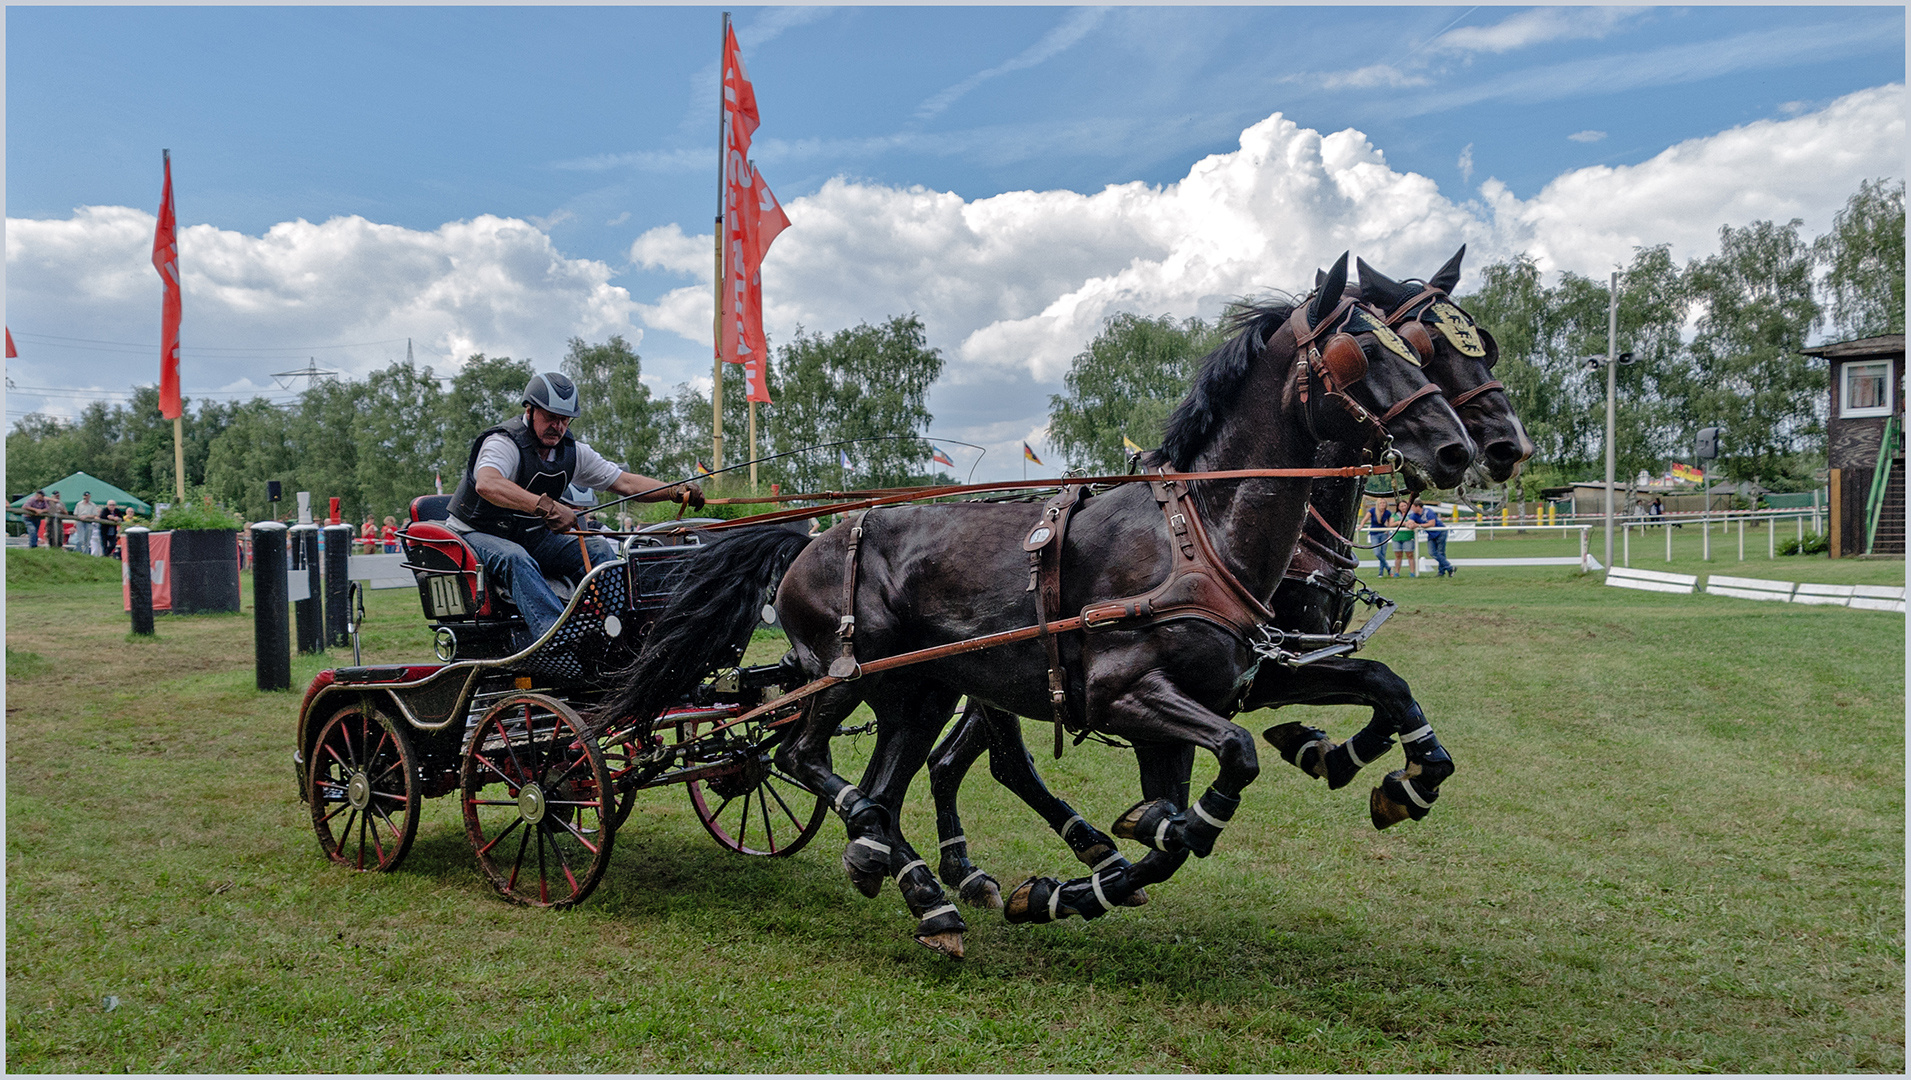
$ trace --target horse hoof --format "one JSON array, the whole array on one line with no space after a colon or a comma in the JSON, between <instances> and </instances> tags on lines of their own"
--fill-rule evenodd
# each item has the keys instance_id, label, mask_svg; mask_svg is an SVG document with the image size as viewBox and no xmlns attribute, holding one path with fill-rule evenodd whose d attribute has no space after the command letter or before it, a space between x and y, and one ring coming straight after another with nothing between
<instances>
[{"instance_id":1,"label":"horse hoof","mask_svg":"<svg viewBox=\"0 0 1911 1080\"><path fill-rule=\"evenodd\" d=\"M998 883L991 877L984 875L959 893L959 899L973 907L991 910L1004 910L1005 904Z\"/></svg>"},{"instance_id":2,"label":"horse hoof","mask_svg":"<svg viewBox=\"0 0 1911 1080\"><path fill-rule=\"evenodd\" d=\"M1265 729L1262 737L1278 751L1286 761L1312 776L1325 777L1324 758L1330 744L1326 732L1296 722L1288 722Z\"/></svg>"},{"instance_id":3,"label":"horse hoof","mask_svg":"<svg viewBox=\"0 0 1911 1080\"><path fill-rule=\"evenodd\" d=\"M914 940L919 944L950 959L957 960L964 960L964 948L963 933L959 931L947 931L939 933L915 935Z\"/></svg>"},{"instance_id":4,"label":"horse hoof","mask_svg":"<svg viewBox=\"0 0 1911 1080\"><path fill-rule=\"evenodd\" d=\"M1003 908L1005 920L1010 923L1016 924L1034 921L1036 915L1031 909L1031 894L1038 879L1031 877L1019 885L1012 891Z\"/></svg>"},{"instance_id":5,"label":"horse hoof","mask_svg":"<svg viewBox=\"0 0 1911 1080\"><path fill-rule=\"evenodd\" d=\"M1113 824L1110 831L1118 838L1135 840L1152 849L1171 854L1182 850L1182 843L1172 833L1181 816L1180 809L1171 801L1164 798L1136 803Z\"/></svg>"},{"instance_id":6,"label":"horse hoof","mask_svg":"<svg viewBox=\"0 0 1911 1080\"><path fill-rule=\"evenodd\" d=\"M866 849L852 844L843 854L842 863L851 883L864 897L873 899L878 896L887 880L887 865L871 866L857 855Z\"/></svg>"},{"instance_id":7,"label":"horse hoof","mask_svg":"<svg viewBox=\"0 0 1911 1080\"><path fill-rule=\"evenodd\" d=\"M1410 814L1407 806L1389 797L1385 791L1384 784L1372 790L1370 797L1370 816L1376 830L1384 830L1400 822L1409 818Z\"/></svg>"},{"instance_id":8,"label":"horse hoof","mask_svg":"<svg viewBox=\"0 0 1911 1080\"><path fill-rule=\"evenodd\" d=\"M1118 902L1118 906L1131 907L1139 907L1144 905L1149 901L1144 889L1136 887L1129 896Z\"/></svg>"}]
</instances>

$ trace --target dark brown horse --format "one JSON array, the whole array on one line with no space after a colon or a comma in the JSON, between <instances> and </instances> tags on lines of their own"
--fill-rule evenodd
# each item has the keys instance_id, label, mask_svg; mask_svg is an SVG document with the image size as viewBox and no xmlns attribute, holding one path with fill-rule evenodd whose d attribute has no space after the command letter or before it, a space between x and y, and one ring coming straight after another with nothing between
<instances>
[{"instance_id":1,"label":"dark brown horse","mask_svg":"<svg viewBox=\"0 0 1911 1080\"><path fill-rule=\"evenodd\" d=\"M604 707L621 715L645 715L682 693L748 630L757 598L779 577L775 606L804 676L858 672L854 663L1030 626L1037 618L1023 542L1037 522L1028 504L958 503L881 509L839 525L811 542L786 530L745 532L702 551L687 572L688 585L659 618L622 692ZM1192 392L1175 411L1154 466L1178 472L1350 466L1397 452L1441 487L1457 482L1475 454L1463 426L1412 357L1385 347L1386 337L1349 323L1356 311L1340 299L1348 261L1344 255L1309 305L1269 305L1240 318L1235 334L1205 360ZM1206 748L1220 765L1216 780L1193 806L1143 782L1143 798L1116 827L1157 850L1138 864L1119 863L1069 885L1099 912L1172 873L1190 853L1206 856L1259 767L1254 736L1228 720L1261 665L1252 629L1191 613L1165 621L1129 620L1100 630L1060 635L1064 714L1071 727L1091 728L1174 756ZM901 832L897 816L905 791L963 694L1015 715L1044 718L1053 710L1045 646L1029 641L847 679L815 694L777 753L777 766L829 800L847 825L845 866L858 889L872 897L892 875L917 919L917 941L958 957L965 923ZM1171 521L1148 488L1135 483L1092 495L1075 510L1062 555L1061 613L1151 591L1180 564ZM1197 513L1225 569L1258 604L1271 600L1300 534L1311 485L1302 477L1180 483L1183 513ZM833 773L829 740L843 718L866 701L879 719L876 743L860 789Z\"/></svg>"},{"instance_id":2,"label":"dark brown horse","mask_svg":"<svg viewBox=\"0 0 1911 1080\"><path fill-rule=\"evenodd\" d=\"M1324 732L1294 722L1274 726L1264 734L1288 761L1339 788L1392 747L1395 734L1405 741L1409 765L1387 776L1369 801L1376 828L1424 816L1453 767L1406 682L1380 661L1336 656L1292 669L1265 664L1242 702L1243 712L1303 704L1359 704L1374 709L1369 725L1347 742L1333 743ZM1424 358L1426 375L1458 410L1484 461L1475 467L1504 482L1533 449L1492 369L1497 360L1497 343L1451 300L1465 253L1464 246L1428 280L1395 282L1360 261L1360 284L1346 289L1382 317ZM1044 786L1023 743L1019 719L972 700L959 722L932 754L929 765L941 842L939 874L966 902L985 907L1003 906L996 880L972 864L955 797L964 776L981 752L989 752L991 773L1046 819L1085 865L1096 866L1115 853L1115 844ZM1293 634L1323 635L1344 632L1355 605L1352 552L1346 538L1354 532L1364 480L1332 478L1314 480L1311 500L1320 517L1306 522L1302 547L1270 604L1278 628ZM1025 882L1008 906L1012 920L1047 921L1056 880ZM1157 779L1156 786L1187 786L1187 773ZM1146 754L1143 767L1165 767L1166 754ZM1065 895L1052 910L1055 917L1074 913ZM1192 766L1192 754L1184 754L1176 769Z\"/></svg>"}]
</instances>

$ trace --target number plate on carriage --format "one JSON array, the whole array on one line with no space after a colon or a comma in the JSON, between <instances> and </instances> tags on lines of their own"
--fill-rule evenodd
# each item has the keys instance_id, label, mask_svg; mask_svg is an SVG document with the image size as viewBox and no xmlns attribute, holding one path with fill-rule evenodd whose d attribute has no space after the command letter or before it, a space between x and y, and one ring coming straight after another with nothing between
<instances>
[{"instance_id":1,"label":"number plate on carriage","mask_svg":"<svg viewBox=\"0 0 1911 1080\"><path fill-rule=\"evenodd\" d=\"M433 575L429 580L428 588L433 617L461 616L468 613L461 583L457 575Z\"/></svg>"}]
</instances>

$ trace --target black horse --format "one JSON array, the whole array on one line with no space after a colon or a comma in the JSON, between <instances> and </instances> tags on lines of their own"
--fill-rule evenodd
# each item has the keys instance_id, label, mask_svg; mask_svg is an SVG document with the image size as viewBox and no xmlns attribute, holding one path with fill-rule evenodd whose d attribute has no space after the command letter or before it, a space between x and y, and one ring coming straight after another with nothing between
<instances>
[{"instance_id":1,"label":"black horse","mask_svg":"<svg viewBox=\"0 0 1911 1080\"><path fill-rule=\"evenodd\" d=\"M683 693L748 632L761 591L777 580L776 610L802 674L842 678L812 697L776 753L778 767L830 801L847 826L845 866L858 890L873 897L892 874L918 922L917 941L959 958L965 922L900 831L897 815L906 789L963 694L1019 716L1046 717L1058 708L1068 723L1174 753L1196 746L1216 755L1219 776L1195 805L1143 783L1143 798L1117 826L1156 850L1136 865L1122 860L1069 887L1074 910L1098 913L1171 874L1190 853L1206 856L1259 767L1254 736L1228 720L1261 665L1253 628L1198 614L1121 620L1091 632L1060 634L1061 702L1053 700L1047 648L1033 640L864 675L856 663L1030 626L1038 618L1023 543L1036 524L1027 505L961 503L890 508L853 517L813 540L780 528L740 533L701 552L687 571L688 583L661 614L622 690L603 706L612 715L648 715ZM1153 467L1182 472L1358 465L1397 452L1439 487L1458 482L1476 452L1458 417L1423 375L1418 357L1390 348L1358 308L1341 300L1348 259L1344 255L1309 305L1270 304L1239 319L1233 336L1206 358L1190 396L1176 409ZM1149 489L1133 483L1081 501L1065 537L1059 613L1147 593L1180 568L1189 529L1202 523L1224 570L1257 606L1272 598L1300 535L1311 485L1305 477L1164 483L1167 512ZM866 701L878 717L877 741L859 790L831 769L830 739L842 719ZM1338 448L1333 461L1318 460L1324 443Z\"/></svg>"},{"instance_id":2,"label":"black horse","mask_svg":"<svg viewBox=\"0 0 1911 1080\"><path fill-rule=\"evenodd\" d=\"M1370 813L1377 828L1424 817L1453 766L1405 681L1381 662L1352 657L1333 657L1293 669L1264 665L1241 704L1243 712L1301 704L1360 704L1375 710L1368 726L1344 743L1333 743L1324 732L1296 723L1276 725L1263 734L1289 762L1339 788L1392 747L1394 734L1405 741L1409 765L1388 775L1370 796ZM1534 450L1492 369L1498 358L1493 336L1451 301L1466 250L1464 246L1426 282L1391 280L1360 261L1360 285L1345 288L1404 336L1423 360L1425 373L1457 408L1484 461L1476 466L1497 482L1507 479ZM938 875L967 902L984 907L1004 907L997 881L972 863L957 806L958 787L977 757L988 751L992 775L1039 813L1087 866L1096 867L1117 854L1115 844L1044 786L1023 743L1019 719L971 699L960 721L929 758L941 845ZM1278 628L1293 634L1325 635L1344 631L1356 605L1351 546L1364 480L1329 478L1314 480L1311 499L1315 512L1305 524L1301 548L1270 603ZM1060 881L1038 878L1022 884L1007 904L1011 921L1042 921L1074 913L1065 897L1049 907ZM1142 755L1142 768L1175 770L1149 784L1176 790L1184 803L1193 754L1183 751L1178 761L1158 750Z\"/></svg>"}]
</instances>

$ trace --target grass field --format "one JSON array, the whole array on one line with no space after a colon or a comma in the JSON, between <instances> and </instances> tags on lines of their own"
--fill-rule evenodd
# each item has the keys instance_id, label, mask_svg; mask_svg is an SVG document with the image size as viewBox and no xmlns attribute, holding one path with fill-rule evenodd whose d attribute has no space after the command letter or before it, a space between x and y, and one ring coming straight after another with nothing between
<instances>
[{"instance_id":1,"label":"grass field","mask_svg":"<svg viewBox=\"0 0 1911 1080\"><path fill-rule=\"evenodd\" d=\"M1408 677L1459 767L1428 820L1374 832L1365 793L1399 754L1335 792L1263 751L1264 770L1214 854L1150 891L1151 903L1095 921L1009 927L994 913L974 912L963 964L921 950L895 891L865 901L839 870L840 825L790 860L743 859L717 849L676 790L641 795L601 888L581 909L556 914L508 906L479 877L450 798L429 804L414 852L396 874L355 876L323 861L293 783L291 739L298 695L253 690L251 615L160 619L156 640L129 640L114 564L61 553L7 553L7 1064L10 1071L1718 1071L1904 1071L1905 623L1903 615L1617 590L1565 568L1521 568L1383 583L1402 609L1366 651ZM1009 886L1028 875L1075 872L1061 844L978 768L963 796L974 857ZM1103 826L1137 798L1131 757L1091 743L1040 764L1051 784ZM372 593L367 662L428 658L415 592ZM1798 558L1716 571L1806 581L1902 582L1905 564ZM1294 717L1347 736L1366 716L1345 707L1245 717L1251 730ZM904 820L919 847L934 845L921 783ZM295 685L346 656L295 660ZM841 741L838 763L867 751L867 738Z\"/></svg>"}]
</instances>

